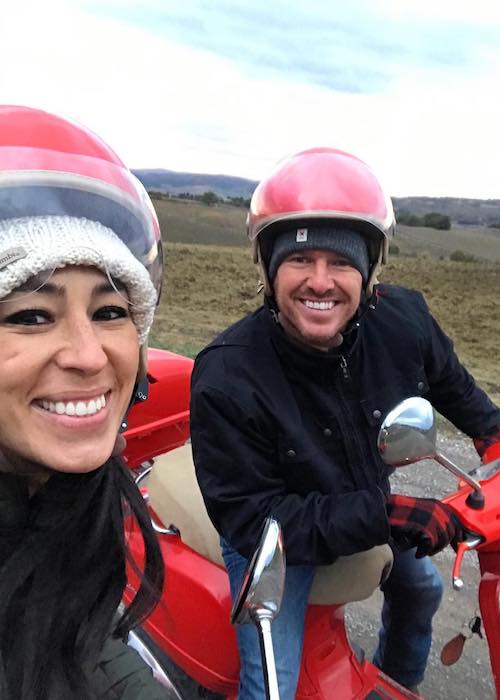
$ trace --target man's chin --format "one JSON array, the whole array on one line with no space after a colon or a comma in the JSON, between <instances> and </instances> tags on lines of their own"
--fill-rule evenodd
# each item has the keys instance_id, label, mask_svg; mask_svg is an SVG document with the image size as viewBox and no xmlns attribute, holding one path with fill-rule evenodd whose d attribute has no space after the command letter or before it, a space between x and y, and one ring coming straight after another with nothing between
<instances>
[{"instance_id":1,"label":"man's chin","mask_svg":"<svg viewBox=\"0 0 500 700\"><path fill-rule=\"evenodd\" d=\"M299 333L299 339L302 344L308 347L323 351L327 351L340 346L343 341L343 337L340 332L336 332L333 336L329 334L313 334Z\"/></svg>"}]
</instances>

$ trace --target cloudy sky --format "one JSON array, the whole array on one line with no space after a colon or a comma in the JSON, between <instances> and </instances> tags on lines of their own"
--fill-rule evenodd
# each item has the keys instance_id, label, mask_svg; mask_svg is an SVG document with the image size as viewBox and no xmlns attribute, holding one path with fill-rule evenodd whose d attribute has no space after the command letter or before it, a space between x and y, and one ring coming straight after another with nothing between
<instances>
[{"instance_id":1,"label":"cloudy sky","mask_svg":"<svg viewBox=\"0 0 500 700\"><path fill-rule=\"evenodd\" d=\"M88 124L111 145L129 166L231 174L258 179L279 158L302 147L329 145L352 151L372 165L392 195L439 195L500 198L500 3L494 0L252 0L26 0L7 0L0 16L0 102L37 106Z\"/></svg>"}]
</instances>

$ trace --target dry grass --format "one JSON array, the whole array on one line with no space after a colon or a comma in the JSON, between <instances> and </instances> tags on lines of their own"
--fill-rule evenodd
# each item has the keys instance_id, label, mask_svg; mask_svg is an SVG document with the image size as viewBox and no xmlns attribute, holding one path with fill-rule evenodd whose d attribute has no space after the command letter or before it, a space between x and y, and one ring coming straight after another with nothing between
<instances>
[{"instance_id":1,"label":"dry grass","mask_svg":"<svg viewBox=\"0 0 500 700\"><path fill-rule=\"evenodd\" d=\"M153 200L163 234L170 242L197 243L223 245L246 245L245 230L246 209L227 205L219 205L211 207L196 201L173 199L168 200Z\"/></svg>"},{"instance_id":2,"label":"dry grass","mask_svg":"<svg viewBox=\"0 0 500 700\"><path fill-rule=\"evenodd\" d=\"M435 257L448 257L453 251L460 250L477 258L490 261L500 261L500 229L482 227L454 228L449 231L443 231L421 227L410 227L398 225L394 242L400 249L401 253L410 254L420 254L424 251Z\"/></svg>"},{"instance_id":3,"label":"dry grass","mask_svg":"<svg viewBox=\"0 0 500 700\"><path fill-rule=\"evenodd\" d=\"M167 269L166 289L153 331L151 343L193 356L221 330L262 303L257 293L258 271L252 262L249 248L171 244L167 248ZM418 258L396 257L383 271L382 280L422 290L432 311L448 334L453 338L461 359L491 396L500 402L500 355L496 346L496 338L500 333L500 264L458 263L423 256Z\"/></svg>"}]
</instances>

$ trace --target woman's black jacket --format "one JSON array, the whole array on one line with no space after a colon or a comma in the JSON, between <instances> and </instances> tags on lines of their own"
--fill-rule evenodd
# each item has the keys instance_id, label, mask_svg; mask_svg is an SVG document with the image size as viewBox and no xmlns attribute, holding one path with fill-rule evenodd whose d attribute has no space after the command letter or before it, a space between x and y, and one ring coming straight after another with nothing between
<instances>
[{"instance_id":1,"label":"woman's black jacket","mask_svg":"<svg viewBox=\"0 0 500 700\"><path fill-rule=\"evenodd\" d=\"M96 699L103 700L166 700L168 693L153 677L151 670L133 648L128 647L122 640L110 636L106 641L100 655L99 661L90 679L91 689ZM0 471L0 577L3 566L12 555L26 534L26 524L29 516L28 479ZM63 625L65 621L62 618L59 624ZM60 697L53 700L62 700Z\"/></svg>"},{"instance_id":2,"label":"woman's black jacket","mask_svg":"<svg viewBox=\"0 0 500 700\"><path fill-rule=\"evenodd\" d=\"M272 311L266 305L229 328L198 355L192 377L191 434L197 476L210 517L220 534L247 558L256 543L264 516L273 514L282 526L289 564L323 564L388 541L389 529L384 499L389 490L388 469L380 459L376 445L378 431L386 413L404 398L419 394L431 401L436 409L472 438L486 433L500 423L500 412L459 362L450 341L431 316L421 293L389 285L379 285L363 313L357 318L340 349L326 353L300 347L285 336Z\"/></svg>"}]
</instances>

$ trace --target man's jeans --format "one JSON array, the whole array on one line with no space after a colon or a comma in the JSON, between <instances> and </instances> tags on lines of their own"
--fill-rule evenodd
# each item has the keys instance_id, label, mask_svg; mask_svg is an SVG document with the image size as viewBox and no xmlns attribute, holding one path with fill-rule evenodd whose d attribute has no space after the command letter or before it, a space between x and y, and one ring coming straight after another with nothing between
<instances>
[{"instance_id":1,"label":"man's jeans","mask_svg":"<svg viewBox=\"0 0 500 700\"><path fill-rule=\"evenodd\" d=\"M375 654L374 663L395 680L407 687L417 685L423 678L431 643L432 631L431 621L440 604L442 593L442 582L439 574L429 558L416 559L412 550L407 552L395 554L393 569L389 578L383 587L385 599L382 614L382 627L379 638L379 646ZM285 591L280 613L272 625L273 641L281 700L294 700L300 665L306 608L315 568L311 566L288 566L286 574ZM265 692L258 635L254 625L237 625L237 633L241 664L239 700L263 700ZM232 598L237 595L248 561L221 540L223 558L229 575Z\"/></svg>"},{"instance_id":2,"label":"man's jeans","mask_svg":"<svg viewBox=\"0 0 500 700\"><path fill-rule=\"evenodd\" d=\"M417 686L423 679L432 639L432 618L439 607L443 591L442 581L440 575L431 559L427 557L416 559L414 555L415 549L406 552L395 554L393 568L388 580L382 587L384 595L384 603L382 611L382 626L379 633L379 644L374 657L374 663L391 677L406 687Z\"/></svg>"}]
</instances>

